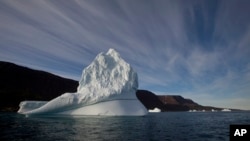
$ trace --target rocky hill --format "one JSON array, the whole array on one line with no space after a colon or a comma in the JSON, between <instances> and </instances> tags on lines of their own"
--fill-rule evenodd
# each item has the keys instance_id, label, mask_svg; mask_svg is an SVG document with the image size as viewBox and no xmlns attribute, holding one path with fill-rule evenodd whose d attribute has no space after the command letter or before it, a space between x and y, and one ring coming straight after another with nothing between
<instances>
[{"instance_id":1,"label":"rocky hill","mask_svg":"<svg viewBox=\"0 0 250 141\"><path fill-rule=\"evenodd\" d=\"M33 70L32 69L16 65L12 63L4 62L0 61L0 111L13 111L17 110L19 105L20 101L27 100L50 100L65 92L75 92L77 88L78 84L76 81L60 77L43 71Z\"/></svg>"},{"instance_id":2,"label":"rocky hill","mask_svg":"<svg viewBox=\"0 0 250 141\"><path fill-rule=\"evenodd\" d=\"M209 106L204 106L200 105L189 99L186 99L181 96L177 95L157 95L149 91L145 90L138 90L137 92L137 96L138 98L143 104L147 109L152 109L157 108L161 109L162 112L173 111L187 111L192 110L201 111L203 110L208 111L217 110L221 110L223 109Z\"/></svg>"}]
</instances>

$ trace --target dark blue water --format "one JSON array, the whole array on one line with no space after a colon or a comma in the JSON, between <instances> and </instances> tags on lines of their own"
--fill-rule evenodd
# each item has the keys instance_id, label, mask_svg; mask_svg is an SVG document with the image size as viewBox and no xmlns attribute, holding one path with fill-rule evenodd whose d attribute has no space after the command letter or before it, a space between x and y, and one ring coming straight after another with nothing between
<instances>
[{"instance_id":1,"label":"dark blue water","mask_svg":"<svg viewBox=\"0 0 250 141\"><path fill-rule=\"evenodd\" d=\"M78 118L66 117L28 117L14 113L0 113L0 141L6 140L11 141L11 140L40 141L80 141L111 140L125 141L129 140L133 141L138 140L138 141L157 140L182 141L224 141L229 140L229 124L250 124L250 112L180 112L168 112L166 113L153 113L143 117L113 117L91 116Z\"/></svg>"}]
</instances>

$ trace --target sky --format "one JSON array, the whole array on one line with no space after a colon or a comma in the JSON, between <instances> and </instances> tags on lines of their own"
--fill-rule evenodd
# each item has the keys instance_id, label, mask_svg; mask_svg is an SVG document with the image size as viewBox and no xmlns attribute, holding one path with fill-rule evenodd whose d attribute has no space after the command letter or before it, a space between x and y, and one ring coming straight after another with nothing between
<instances>
[{"instance_id":1,"label":"sky","mask_svg":"<svg viewBox=\"0 0 250 141\"><path fill-rule=\"evenodd\" d=\"M202 105L206 105L229 108L250 109L250 1L246 0L187 0L92 0L21 0L0 0L0 61L6 61L29 67L29 68L46 71L64 77L79 80L83 69L90 64L98 53L107 52L109 48L113 48L120 53L121 57L133 67L139 75L139 89L145 89L160 95L180 95L189 98Z\"/></svg>"}]
</instances>

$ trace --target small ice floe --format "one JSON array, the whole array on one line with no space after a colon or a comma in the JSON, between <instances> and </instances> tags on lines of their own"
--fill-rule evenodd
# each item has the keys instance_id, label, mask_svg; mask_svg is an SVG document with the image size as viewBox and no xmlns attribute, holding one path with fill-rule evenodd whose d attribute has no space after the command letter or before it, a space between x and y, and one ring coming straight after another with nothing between
<instances>
[{"instance_id":1,"label":"small ice floe","mask_svg":"<svg viewBox=\"0 0 250 141\"><path fill-rule=\"evenodd\" d=\"M148 112L154 113L161 112L161 109L157 108L152 109L154 110L148 110Z\"/></svg>"},{"instance_id":2,"label":"small ice floe","mask_svg":"<svg viewBox=\"0 0 250 141\"><path fill-rule=\"evenodd\" d=\"M192 109L188 111L190 112L196 112L198 111L194 109L192 110Z\"/></svg>"},{"instance_id":3,"label":"small ice floe","mask_svg":"<svg viewBox=\"0 0 250 141\"><path fill-rule=\"evenodd\" d=\"M217 112L217 110L211 109L212 112Z\"/></svg>"},{"instance_id":4,"label":"small ice floe","mask_svg":"<svg viewBox=\"0 0 250 141\"><path fill-rule=\"evenodd\" d=\"M231 109L223 109L220 111L225 112L231 112Z\"/></svg>"}]
</instances>

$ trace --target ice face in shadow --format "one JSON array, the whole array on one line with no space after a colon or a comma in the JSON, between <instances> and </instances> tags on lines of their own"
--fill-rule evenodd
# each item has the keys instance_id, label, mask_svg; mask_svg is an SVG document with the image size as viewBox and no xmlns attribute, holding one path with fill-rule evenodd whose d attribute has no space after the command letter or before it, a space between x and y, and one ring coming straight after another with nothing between
<instances>
[{"instance_id":1,"label":"ice face in shadow","mask_svg":"<svg viewBox=\"0 0 250 141\"><path fill-rule=\"evenodd\" d=\"M110 49L107 53L102 53L98 54L92 63L87 67L83 70L81 79L80 79L78 88L76 93L66 93L46 103L37 101L25 101L21 102L19 111L18 112L23 114L30 115L48 114L79 115L143 115L147 114L147 110L140 102L137 98L135 93L138 87L138 81L137 74L130 65L123 60L118 53L114 49Z\"/></svg>"}]
</instances>

